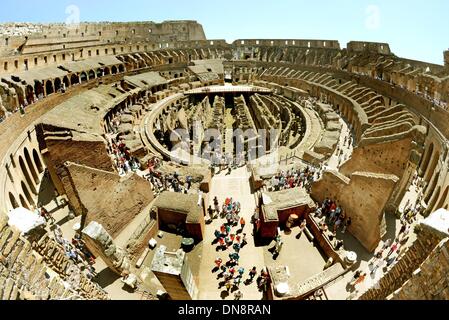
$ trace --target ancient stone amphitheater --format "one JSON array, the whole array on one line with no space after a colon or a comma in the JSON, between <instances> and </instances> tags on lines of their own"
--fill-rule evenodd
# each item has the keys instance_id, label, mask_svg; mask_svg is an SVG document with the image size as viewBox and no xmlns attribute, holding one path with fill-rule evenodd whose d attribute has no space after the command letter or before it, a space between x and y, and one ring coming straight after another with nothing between
<instances>
[{"instance_id":1,"label":"ancient stone amphitheater","mask_svg":"<svg viewBox=\"0 0 449 320\"><path fill-rule=\"evenodd\" d=\"M312 207L326 198L336 199L352 222L347 233L358 246L360 260L369 261L389 231L396 237L395 224L408 208L416 215L409 240L393 264L383 270L381 276L351 298L358 299L449 299L449 196L448 152L449 124L449 51L444 52L444 66L397 57L387 43L349 42L345 47L335 40L237 40L232 43L206 39L202 26L194 21L168 21L161 23L88 23L75 26L10 24L1 27L0 42L0 299L109 299L121 296L89 274L87 265L70 256L72 243L60 238L73 238L75 222L89 252L103 261L106 269L120 277L124 271L136 275L137 291L142 297L155 298L156 294L146 280L150 272L162 272L154 267L140 268L152 256L159 257L147 246L150 240L162 241L162 223L170 226L182 224L212 264L215 253L208 254L210 231L207 209L213 202L217 171L202 128L215 129L218 135L220 154L227 154L250 175L251 193L265 220L283 227L281 209L296 207L302 198ZM292 285L289 294L278 294L274 270L265 262L272 276L268 299L304 299L331 296L331 287L364 265L348 261L319 230L311 210L307 218L309 234L318 242L324 256L333 258L334 265ZM321 173L301 195L279 195L278 209L264 203L272 171L306 165ZM182 186L192 183L187 194L165 191L147 174L155 166L159 175L178 175ZM200 262L192 271L198 290L179 297L197 299L210 298L205 274L211 270ZM53 225L42 225L36 212L43 206L59 220ZM165 290L175 300L177 284L163 276L156 275ZM233 134L236 129L251 130L255 135L242 137L243 152L236 153L237 140ZM117 158L117 147L126 154L126 165ZM273 136L260 139L262 130L271 130ZM197 141L189 141L195 128L198 132ZM187 132L187 142L179 133L183 130ZM351 295L343 289L340 299Z\"/></svg>"}]
</instances>

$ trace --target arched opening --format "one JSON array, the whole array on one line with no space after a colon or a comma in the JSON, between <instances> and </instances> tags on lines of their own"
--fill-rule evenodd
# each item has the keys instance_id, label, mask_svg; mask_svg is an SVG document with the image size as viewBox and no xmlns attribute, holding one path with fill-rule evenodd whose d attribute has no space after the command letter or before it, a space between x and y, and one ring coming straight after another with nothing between
<instances>
[{"instance_id":1,"label":"arched opening","mask_svg":"<svg viewBox=\"0 0 449 320\"><path fill-rule=\"evenodd\" d=\"M34 187L33 181L32 181L27 169L26 168L25 164L22 157L20 155L19 160L19 164L22 172L29 186L30 186L33 193L36 194L36 191Z\"/></svg>"},{"instance_id":2,"label":"arched opening","mask_svg":"<svg viewBox=\"0 0 449 320\"><path fill-rule=\"evenodd\" d=\"M25 148L24 151L25 159L27 163L28 167L30 170L32 177L33 177L36 184L39 182L38 175L33 164L29 153L27 148Z\"/></svg>"},{"instance_id":3,"label":"arched opening","mask_svg":"<svg viewBox=\"0 0 449 320\"><path fill-rule=\"evenodd\" d=\"M54 82L54 88L55 92L59 92L62 88L62 82L60 78L56 78Z\"/></svg>"},{"instance_id":4,"label":"arched opening","mask_svg":"<svg viewBox=\"0 0 449 320\"><path fill-rule=\"evenodd\" d=\"M434 196L429 204L428 208L429 212L430 213L435 212L434 207L438 198L439 198L441 189L439 186L434 194Z\"/></svg>"},{"instance_id":5,"label":"arched opening","mask_svg":"<svg viewBox=\"0 0 449 320\"><path fill-rule=\"evenodd\" d=\"M53 84L49 79L46 83L46 92L47 96L53 93L54 93L54 89Z\"/></svg>"},{"instance_id":6,"label":"arched opening","mask_svg":"<svg viewBox=\"0 0 449 320\"><path fill-rule=\"evenodd\" d=\"M36 150L37 149L33 149L33 159L36 166L40 174L41 173L45 170L43 169L42 163L38 154Z\"/></svg>"},{"instance_id":7,"label":"arched opening","mask_svg":"<svg viewBox=\"0 0 449 320\"><path fill-rule=\"evenodd\" d=\"M34 90L35 93L37 97L41 99L42 98L44 97L44 88L41 82L36 81L35 83Z\"/></svg>"},{"instance_id":8,"label":"arched opening","mask_svg":"<svg viewBox=\"0 0 449 320\"><path fill-rule=\"evenodd\" d=\"M125 71L125 69L124 65L119 65L118 69L120 73L126 72Z\"/></svg>"},{"instance_id":9,"label":"arched opening","mask_svg":"<svg viewBox=\"0 0 449 320\"><path fill-rule=\"evenodd\" d=\"M431 183L425 187L424 192L425 195L424 202L428 204L431 198L434 194L435 193L433 193L438 181L438 179L440 172L438 172L434 177L434 179L430 181Z\"/></svg>"},{"instance_id":10,"label":"arched opening","mask_svg":"<svg viewBox=\"0 0 449 320\"><path fill-rule=\"evenodd\" d=\"M104 76L103 75L103 69L99 68L98 70L97 68L97 78Z\"/></svg>"},{"instance_id":11,"label":"arched opening","mask_svg":"<svg viewBox=\"0 0 449 320\"><path fill-rule=\"evenodd\" d=\"M65 88L68 88L70 85L69 79L66 75L63 79L63 82L65 86Z\"/></svg>"},{"instance_id":12,"label":"arched opening","mask_svg":"<svg viewBox=\"0 0 449 320\"><path fill-rule=\"evenodd\" d=\"M72 74L71 77L71 84L74 85L79 84L79 78L76 74Z\"/></svg>"},{"instance_id":13,"label":"arched opening","mask_svg":"<svg viewBox=\"0 0 449 320\"><path fill-rule=\"evenodd\" d=\"M94 70L90 70L89 73L89 80L94 79L95 79L96 75L95 77L95 71Z\"/></svg>"},{"instance_id":14,"label":"arched opening","mask_svg":"<svg viewBox=\"0 0 449 320\"><path fill-rule=\"evenodd\" d=\"M28 190L28 189L23 181L21 183L22 190L29 204L33 206L34 204L34 202L29 191Z\"/></svg>"},{"instance_id":15,"label":"arched opening","mask_svg":"<svg viewBox=\"0 0 449 320\"><path fill-rule=\"evenodd\" d=\"M11 206L15 209L19 207L19 205L16 200L12 193L9 193L9 198Z\"/></svg>"},{"instance_id":16,"label":"arched opening","mask_svg":"<svg viewBox=\"0 0 449 320\"><path fill-rule=\"evenodd\" d=\"M422 176L424 175L426 171L429 164L432 153L433 153L434 145L432 142L427 150L427 152L424 157L422 162L421 167Z\"/></svg>"},{"instance_id":17,"label":"arched opening","mask_svg":"<svg viewBox=\"0 0 449 320\"><path fill-rule=\"evenodd\" d=\"M111 71L112 74L117 74L117 67L116 66L112 66Z\"/></svg>"},{"instance_id":18,"label":"arched opening","mask_svg":"<svg viewBox=\"0 0 449 320\"><path fill-rule=\"evenodd\" d=\"M21 194L19 198L20 198L21 205L23 208L30 209L23 196Z\"/></svg>"},{"instance_id":19,"label":"arched opening","mask_svg":"<svg viewBox=\"0 0 449 320\"><path fill-rule=\"evenodd\" d=\"M446 187L445 191L444 191L442 196L436 208L437 209L441 209L446 201L447 199L448 194L449 190L449 187Z\"/></svg>"},{"instance_id":20,"label":"arched opening","mask_svg":"<svg viewBox=\"0 0 449 320\"><path fill-rule=\"evenodd\" d=\"M83 83L88 81L88 78L86 72L82 72L80 75L80 82Z\"/></svg>"},{"instance_id":21,"label":"arched opening","mask_svg":"<svg viewBox=\"0 0 449 320\"><path fill-rule=\"evenodd\" d=\"M439 160L440 156L439 150L438 152L437 150L431 158L430 165L431 166L429 166L425 175L425 181L429 182L430 181L432 177Z\"/></svg>"},{"instance_id":22,"label":"arched opening","mask_svg":"<svg viewBox=\"0 0 449 320\"><path fill-rule=\"evenodd\" d=\"M107 66L104 70L104 75L110 75L110 70Z\"/></svg>"},{"instance_id":23,"label":"arched opening","mask_svg":"<svg viewBox=\"0 0 449 320\"><path fill-rule=\"evenodd\" d=\"M27 85L25 92L27 104L29 105L33 103L34 101L34 90L32 86L31 85Z\"/></svg>"}]
</instances>

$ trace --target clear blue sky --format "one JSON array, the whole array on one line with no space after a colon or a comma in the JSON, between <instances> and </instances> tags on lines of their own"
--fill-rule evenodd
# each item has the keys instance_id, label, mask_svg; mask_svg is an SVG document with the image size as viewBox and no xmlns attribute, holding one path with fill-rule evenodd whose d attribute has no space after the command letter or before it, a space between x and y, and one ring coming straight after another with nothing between
<instances>
[{"instance_id":1,"label":"clear blue sky","mask_svg":"<svg viewBox=\"0 0 449 320\"><path fill-rule=\"evenodd\" d=\"M360 40L382 42L388 42L393 52L402 57L436 63L443 64L443 51L449 49L449 0L280 0L229 0L223 1L203 0L39 0L2 0L0 4L0 22L18 21L23 22L64 22L67 18L66 8L70 5L78 6L81 21L128 21L149 20L157 22L183 19L196 20L203 25L208 39L225 39L229 42L239 38L261 38L332 39L339 40L342 47L352 40Z\"/></svg>"}]
</instances>

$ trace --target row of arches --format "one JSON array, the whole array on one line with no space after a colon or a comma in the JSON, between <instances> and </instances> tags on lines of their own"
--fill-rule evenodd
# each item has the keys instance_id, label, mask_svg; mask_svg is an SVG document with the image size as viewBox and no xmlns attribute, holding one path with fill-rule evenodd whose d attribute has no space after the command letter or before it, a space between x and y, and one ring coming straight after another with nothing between
<instances>
[{"instance_id":1,"label":"row of arches","mask_svg":"<svg viewBox=\"0 0 449 320\"><path fill-rule=\"evenodd\" d=\"M443 187L445 186L438 185L440 181L442 172L441 169L438 169L438 164L442 155L440 151L433 141L428 146L425 151L421 161L419 173L425 182L424 195L424 201L427 205L428 214L439 209L443 208L447 209L449 205L448 193L449 191L449 186Z\"/></svg>"},{"instance_id":2,"label":"row of arches","mask_svg":"<svg viewBox=\"0 0 449 320\"><path fill-rule=\"evenodd\" d=\"M45 169L37 150L33 148L31 154L27 147L24 147L22 154L18 158L21 179L20 182L20 189L16 184L16 191L18 195L17 199L12 192L9 192L9 200L12 208L17 208L20 206L29 209L37 205L34 199L38 194L39 190L38 188L40 183L39 175L43 173Z\"/></svg>"},{"instance_id":3,"label":"row of arches","mask_svg":"<svg viewBox=\"0 0 449 320\"><path fill-rule=\"evenodd\" d=\"M104 76L113 75L120 73L124 73L126 70L124 64L120 64L109 67L105 67L83 71L79 73L73 73L60 78L56 78L53 80L39 81L35 81L34 85L30 84L26 85L24 96L19 98L21 104L25 104L29 105L35 102L35 98L41 99L56 92L58 92L64 88L68 88L71 86L84 83Z\"/></svg>"}]
</instances>

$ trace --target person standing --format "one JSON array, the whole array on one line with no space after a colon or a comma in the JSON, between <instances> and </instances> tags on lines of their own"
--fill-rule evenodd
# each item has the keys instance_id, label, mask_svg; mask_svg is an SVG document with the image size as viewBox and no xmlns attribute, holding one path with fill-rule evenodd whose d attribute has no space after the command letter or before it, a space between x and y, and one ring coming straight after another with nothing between
<instances>
[{"instance_id":1,"label":"person standing","mask_svg":"<svg viewBox=\"0 0 449 320\"><path fill-rule=\"evenodd\" d=\"M352 224L352 220L351 217L348 217L344 223L343 226L342 233L345 233L347 228Z\"/></svg>"},{"instance_id":2,"label":"person standing","mask_svg":"<svg viewBox=\"0 0 449 320\"><path fill-rule=\"evenodd\" d=\"M253 282L254 279L257 274L257 270L255 266L250 270L249 274L250 280L250 282Z\"/></svg>"},{"instance_id":3,"label":"person standing","mask_svg":"<svg viewBox=\"0 0 449 320\"><path fill-rule=\"evenodd\" d=\"M236 300L241 300L243 298L243 294L240 290L238 291L234 294L235 301Z\"/></svg>"},{"instance_id":4,"label":"person standing","mask_svg":"<svg viewBox=\"0 0 449 320\"><path fill-rule=\"evenodd\" d=\"M246 237L246 233L243 233L243 235L241 243L242 243L241 246L242 247L244 247L247 243Z\"/></svg>"},{"instance_id":5,"label":"person standing","mask_svg":"<svg viewBox=\"0 0 449 320\"><path fill-rule=\"evenodd\" d=\"M307 226L307 223L305 219L303 220L302 221L300 225L300 229L299 234L300 236L304 231Z\"/></svg>"},{"instance_id":6,"label":"person standing","mask_svg":"<svg viewBox=\"0 0 449 320\"><path fill-rule=\"evenodd\" d=\"M242 232L243 231L245 227L246 223L245 219L242 217L241 216L240 223Z\"/></svg>"},{"instance_id":7,"label":"person standing","mask_svg":"<svg viewBox=\"0 0 449 320\"><path fill-rule=\"evenodd\" d=\"M192 178L191 176L187 176L186 179L187 186L187 190L190 190L192 182Z\"/></svg>"},{"instance_id":8,"label":"person standing","mask_svg":"<svg viewBox=\"0 0 449 320\"><path fill-rule=\"evenodd\" d=\"M212 220L213 218L213 212L214 212L212 208L212 206L209 206L208 210L207 210L209 215Z\"/></svg>"},{"instance_id":9,"label":"person standing","mask_svg":"<svg viewBox=\"0 0 449 320\"><path fill-rule=\"evenodd\" d=\"M219 203L217 197L215 197L213 201L214 206L216 214L218 215L220 212Z\"/></svg>"},{"instance_id":10,"label":"person standing","mask_svg":"<svg viewBox=\"0 0 449 320\"><path fill-rule=\"evenodd\" d=\"M389 253L387 254L386 258L388 258L395 252L399 249L399 244L398 242L394 242L390 249Z\"/></svg>"}]
</instances>

